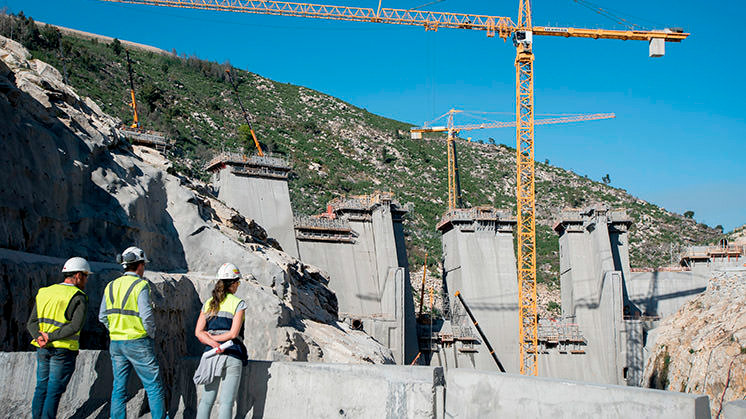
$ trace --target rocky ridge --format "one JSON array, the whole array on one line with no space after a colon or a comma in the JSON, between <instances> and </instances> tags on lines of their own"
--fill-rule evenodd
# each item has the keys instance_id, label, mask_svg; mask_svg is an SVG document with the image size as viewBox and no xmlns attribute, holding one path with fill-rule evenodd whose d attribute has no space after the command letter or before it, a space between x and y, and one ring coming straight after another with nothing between
<instances>
[{"instance_id":1,"label":"rocky ridge","mask_svg":"<svg viewBox=\"0 0 746 419\"><path fill-rule=\"evenodd\" d=\"M97 262L97 272L87 289L91 304L82 347L97 349L105 347L106 335L95 319L104 285L119 274L117 266L110 264L117 252L133 243L145 248L152 262L146 277L151 280L161 342L159 355L172 364L178 357L202 351L192 338L194 320L214 281L212 275L224 261L232 261L252 279L241 287L238 294L249 302L246 319L247 345L255 359L385 363L393 361L390 351L362 332L353 330L338 321L336 295L325 286L328 281L316 267L306 265L271 246L263 229L203 192L204 184L170 173L167 160L151 151L132 147L117 134L117 120L103 113L92 99L80 97L52 66L31 57L27 50L12 40L0 36L0 119L4 120L0 134L0 161L5 168L0 188L0 282L0 309L9 314L0 320L0 350L25 350L30 339L24 328L36 289L59 280L59 265L73 253Z\"/></svg>"}]
</instances>

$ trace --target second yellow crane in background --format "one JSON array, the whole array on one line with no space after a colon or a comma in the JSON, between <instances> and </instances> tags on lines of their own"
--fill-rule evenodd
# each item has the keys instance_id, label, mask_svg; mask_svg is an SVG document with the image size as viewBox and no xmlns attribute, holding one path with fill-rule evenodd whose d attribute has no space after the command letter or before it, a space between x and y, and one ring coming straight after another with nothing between
<instances>
[{"instance_id":1,"label":"second yellow crane in background","mask_svg":"<svg viewBox=\"0 0 746 419\"><path fill-rule=\"evenodd\" d=\"M462 110L452 109L434 120L439 120L447 116L447 126L427 126L410 129L412 139L422 139L422 133L447 132L447 140L448 198L448 210L463 207L456 143L456 139L460 131L512 127L516 127L516 122L499 122L495 121L475 124L459 125L454 125L454 114L466 112ZM596 113L592 114L568 115L559 117L535 120L533 125L544 125L586 121L615 118L615 113Z\"/></svg>"}]
</instances>

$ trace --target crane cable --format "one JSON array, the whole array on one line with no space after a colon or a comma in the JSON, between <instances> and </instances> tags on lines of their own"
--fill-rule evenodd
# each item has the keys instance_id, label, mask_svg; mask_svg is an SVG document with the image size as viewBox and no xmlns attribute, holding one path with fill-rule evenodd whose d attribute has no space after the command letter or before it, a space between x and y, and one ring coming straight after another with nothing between
<instances>
[{"instance_id":1,"label":"crane cable","mask_svg":"<svg viewBox=\"0 0 746 419\"><path fill-rule=\"evenodd\" d=\"M446 0L435 0L433 1L419 5L420 6L413 7L407 10L408 11L413 11L420 8L432 5L445 1Z\"/></svg>"},{"instance_id":2,"label":"crane cable","mask_svg":"<svg viewBox=\"0 0 746 419\"><path fill-rule=\"evenodd\" d=\"M600 6L587 0L574 0L572 1L595 12L631 30L645 30L643 26L633 23L619 15L620 12L607 8L600 7ZM655 22L639 18L631 15L626 15L639 20L644 20L647 22L657 26L663 27L666 25L661 25Z\"/></svg>"}]
</instances>

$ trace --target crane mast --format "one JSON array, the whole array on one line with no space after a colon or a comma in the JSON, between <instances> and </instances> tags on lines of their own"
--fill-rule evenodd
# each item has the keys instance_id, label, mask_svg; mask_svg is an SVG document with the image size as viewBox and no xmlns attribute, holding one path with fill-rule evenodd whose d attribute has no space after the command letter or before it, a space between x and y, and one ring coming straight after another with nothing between
<instances>
[{"instance_id":1,"label":"crane mast","mask_svg":"<svg viewBox=\"0 0 746 419\"><path fill-rule=\"evenodd\" d=\"M509 17L385 8L365 8L278 1L248 0L100 0L112 2L275 15L350 21L420 26L428 30L436 31L440 28L464 29L485 31L488 37L512 38L516 49L516 81L517 185L516 189L517 207L517 221L519 301L520 374L538 375L537 358L538 322L537 316L534 157L534 93L532 40L534 35L646 41L650 42L650 56L663 56L664 42L679 42L687 38L690 34L677 29L655 30L615 30L576 28L532 27L531 0L519 0L518 19L515 24Z\"/></svg>"},{"instance_id":2,"label":"crane mast","mask_svg":"<svg viewBox=\"0 0 746 419\"><path fill-rule=\"evenodd\" d=\"M135 97L135 93L133 75L129 53L127 50L125 50L126 54L128 74L129 74L131 101L130 106L133 111L133 122L130 126L130 128L137 129L140 127L137 108L137 105Z\"/></svg>"},{"instance_id":3,"label":"crane mast","mask_svg":"<svg viewBox=\"0 0 746 419\"><path fill-rule=\"evenodd\" d=\"M512 34L516 50L515 68L516 72L516 152L517 174L516 192L517 204L516 210L517 220L517 266L519 301L519 317L520 373L527 375L538 375L537 347L538 342L536 263L534 147L534 96L532 36L530 0L520 0L518 15L518 30Z\"/></svg>"}]
</instances>

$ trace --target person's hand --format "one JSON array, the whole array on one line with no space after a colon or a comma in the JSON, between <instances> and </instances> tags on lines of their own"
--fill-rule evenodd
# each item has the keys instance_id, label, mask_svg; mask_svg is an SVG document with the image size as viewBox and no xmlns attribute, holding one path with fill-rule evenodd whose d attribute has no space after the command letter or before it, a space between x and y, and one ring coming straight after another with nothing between
<instances>
[{"instance_id":1,"label":"person's hand","mask_svg":"<svg viewBox=\"0 0 746 419\"><path fill-rule=\"evenodd\" d=\"M39 346L44 348L49 341L48 333L40 331L40 336L37 337L36 340Z\"/></svg>"},{"instance_id":2,"label":"person's hand","mask_svg":"<svg viewBox=\"0 0 746 419\"><path fill-rule=\"evenodd\" d=\"M220 348L220 343L214 340L211 341L210 346L215 349L216 349L216 353L220 354L221 353L223 352L223 349Z\"/></svg>"}]
</instances>

